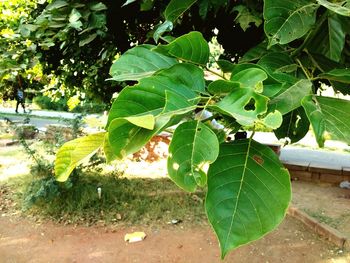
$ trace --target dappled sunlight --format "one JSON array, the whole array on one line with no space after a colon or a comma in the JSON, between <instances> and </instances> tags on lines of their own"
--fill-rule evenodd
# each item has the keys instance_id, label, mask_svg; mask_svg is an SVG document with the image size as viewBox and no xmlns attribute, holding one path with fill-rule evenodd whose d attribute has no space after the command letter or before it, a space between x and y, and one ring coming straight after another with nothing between
<instances>
[{"instance_id":1,"label":"dappled sunlight","mask_svg":"<svg viewBox=\"0 0 350 263\"><path fill-rule=\"evenodd\" d=\"M350 262L350 254L346 254L348 255L338 256L335 258L333 258L321 261L318 263L346 263Z\"/></svg>"},{"instance_id":2,"label":"dappled sunlight","mask_svg":"<svg viewBox=\"0 0 350 263\"><path fill-rule=\"evenodd\" d=\"M15 177L25 175L30 173L30 167L29 169L30 162L27 162L15 163L16 159L11 159L3 158L0 162L0 181L4 181L12 177Z\"/></svg>"}]
</instances>

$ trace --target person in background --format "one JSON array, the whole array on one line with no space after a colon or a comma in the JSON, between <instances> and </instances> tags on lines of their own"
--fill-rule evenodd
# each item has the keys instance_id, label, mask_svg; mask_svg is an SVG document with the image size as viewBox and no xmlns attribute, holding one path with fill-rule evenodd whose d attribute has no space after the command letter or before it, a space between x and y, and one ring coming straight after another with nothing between
<instances>
[{"instance_id":1,"label":"person in background","mask_svg":"<svg viewBox=\"0 0 350 263\"><path fill-rule=\"evenodd\" d=\"M16 108L15 112L18 113L18 108L20 104L21 104L21 105L23 109L24 113L26 113L25 106L24 101L25 103L24 92L22 89L22 85L20 77L18 77L18 82L19 86L16 91L16 99L17 103L16 104Z\"/></svg>"}]
</instances>

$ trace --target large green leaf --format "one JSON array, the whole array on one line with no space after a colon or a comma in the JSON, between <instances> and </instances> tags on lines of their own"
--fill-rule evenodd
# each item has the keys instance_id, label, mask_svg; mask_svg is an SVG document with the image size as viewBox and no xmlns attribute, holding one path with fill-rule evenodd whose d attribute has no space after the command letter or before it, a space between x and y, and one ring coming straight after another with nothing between
<instances>
[{"instance_id":1,"label":"large green leaf","mask_svg":"<svg viewBox=\"0 0 350 263\"><path fill-rule=\"evenodd\" d=\"M331 81L334 81L343 83L350 84L350 69L334 69L330 71L325 73L320 74L318 77L323 79L327 79Z\"/></svg>"},{"instance_id":2,"label":"large green leaf","mask_svg":"<svg viewBox=\"0 0 350 263\"><path fill-rule=\"evenodd\" d=\"M295 72L297 69L296 65L290 57L289 55L283 52L272 52L265 55L259 60L257 64L267 72L269 76L270 76L276 81L283 83L283 82L294 83L298 80L295 76Z\"/></svg>"},{"instance_id":3,"label":"large green leaf","mask_svg":"<svg viewBox=\"0 0 350 263\"><path fill-rule=\"evenodd\" d=\"M316 12L319 6L314 1L310 0L279 1L271 0L264 0L264 17L265 21L264 28L269 41L269 46L272 46L276 44L287 44L295 40L304 36L312 27L315 23L316 19Z\"/></svg>"},{"instance_id":4,"label":"large green leaf","mask_svg":"<svg viewBox=\"0 0 350 263\"><path fill-rule=\"evenodd\" d=\"M219 102L212 106L211 108L224 114L235 118L238 123L244 126L249 126L253 125L256 120L258 120L259 116L267 112L267 108L268 98L262 95L257 93L251 88L238 88L226 96Z\"/></svg>"},{"instance_id":5,"label":"large green leaf","mask_svg":"<svg viewBox=\"0 0 350 263\"><path fill-rule=\"evenodd\" d=\"M329 139L339 140L350 144L350 101L346 100L326 97L315 96L311 96L311 95L304 98L302 102L302 105L304 108L315 133L316 139L320 147L324 147L324 140Z\"/></svg>"},{"instance_id":6,"label":"large green leaf","mask_svg":"<svg viewBox=\"0 0 350 263\"><path fill-rule=\"evenodd\" d=\"M297 142L303 138L304 138L308 131L309 131L310 123L307 117L303 108L301 107L300 107L283 116L283 121L281 127L280 126L277 130L273 130L277 138L280 139L288 137L291 141L291 143L293 143Z\"/></svg>"},{"instance_id":7,"label":"large green leaf","mask_svg":"<svg viewBox=\"0 0 350 263\"><path fill-rule=\"evenodd\" d=\"M231 250L249 242L260 238L267 233L271 231L283 220L289 203L291 199L291 193L290 178L287 170L283 168L276 154L268 147L248 139L221 144L220 153L217 159L210 167L208 173L208 190L205 205L208 218L216 233L220 243L222 258Z\"/></svg>"},{"instance_id":8,"label":"large green leaf","mask_svg":"<svg viewBox=\"0 0 350 263\"><path fill-rule=\"evenodd\" d=\"M334 1L330 2L326 0L317 0L317 2L321 5L334 12L343 16L347 16L350 17L350 2L349 0L341 1Z\"/></svg>"},{"instance_id":9,"label":"large green leaf","mask_svg":"<svg viewBox=\"0 0 350 263\"><path fill-rule=\"evenodd\" d=\"M198 0L171 0L169 4L168 4L164 13L166 20L173 22L178 18L195 3Z\"/></svg>"},{"instance_id":10,"label":"large green leaf","mask_svg":"<svg viewBox=\"0 0 350 263\"><path fill-rule=\"evenodd\" d=\"M203 71L193 65L182 63L159 72L153 76L143 79L136 85L124 88L113 104L109 114L108 121L109 143L113 149L113 153L120 159L138 150L149 140L168 125L176 116L180 116L194 109L198 101L198 92L204 89L205 84Z\"/></svg>"},{"instance_id":11,"label":"large green leaf","mask_svg":"<svg viewBox=\"0 0 350 263\"><path fill-rule=\"evenodd\" d=\"M155 51L171 56L175 57L180 60L197 64L204 65L208 63L209 57L209 46L208 44L200 32L194 31L187 34L181 36L177 38L167 45L161 45L154 49Z\"/></svg>"},{"instance_id":12,"label":"large green leaf","mask_svg":"<svg viewBox=\"0 0 350 263\"><path fill-rule=\"evenodd\" d=\"M185 122L176 128L169 149L169 155L167 164L169 176L178 186L187 191L192 192L196 190L197 185L202 186L206 185L207 179L205 170L209 164L215 161L219 153L219 143L216 135L209 127L197 120L195 121Z\"/></svg>"},{"instance_id":13,"label":"large green leaf","mask_svg":"<svg viewBox=\"0 0 350 263\"><path fill-rule=\"evenodd\" d=\"M340 61L345 42L345 31L343 27L343 17L333 13L334 14L329 15L327 20L324 23L321 30L317 33L313 40L307 48L313 52L321 54L333 60L338 62Z\"/></svg>"},{"instance_id":14,"label":"large green leaf","mask_svg":"<svg viewBox=\"0 0 350 263\"><path fill-rule=\"evenodd\" d=\"M291 86L283 92L272 99L269 104L271 109L276 110L277 110L283 114L283 115L301 106L301 102L304 97L308 95L312 92L312 84L309 80L303 79L297 82L293 85Z\"/></svg>"},{"instance_id":15,"label":"large green leaf","mask_svg":"<svg viewBox=\"0 0 350 263\"><path fill-rule=\"evenodd\" d=\"M191 105L196 104L197 93L203 91L205 87L203 71L197 67L189 64L181 63L182 64L177 64L168 69L163 70L150 77L141 79L137 85L131 86L124 88L112 105L111 109L109 113L108 122L109 123L116 118L137 116L150 114L154 116L161 114L166 103L166 92L171 92L177 94L177 96L174 103L179 104L180 99L185 102L189 101ZM169 93L170 99L175 97L170 95Z\"/></svg>"},{"instance_id":16,"label":"large green leaf","mask_svg":"<svg viewBox=\"0 0 350 263\"><path fill-rule=\"evenodd\" d=\"M66 181L73 170L77 166L90 158L102 145L105 137L105 132L90 135L73 140L68 142L61 146L56 155L55 166L55 172L56 180L62 182Z\"/></svg>"},{"instance_id":17,"label":"large green leaf","mask_svg":"<svg viewBox=\"0 0 350 263\"><path fill-rule=\"evenodd\" d=\"M118 81L133 80L138 80L145 77L149 76L153 74L158 70L168 68L176 64L177 62L175 59L165 56L157 52L150 50L155 47L151 45L141 45L131 49L126 52L115 62L113 64L110 69L110 74L114 80Z\"/></svg>"}]
</instances>

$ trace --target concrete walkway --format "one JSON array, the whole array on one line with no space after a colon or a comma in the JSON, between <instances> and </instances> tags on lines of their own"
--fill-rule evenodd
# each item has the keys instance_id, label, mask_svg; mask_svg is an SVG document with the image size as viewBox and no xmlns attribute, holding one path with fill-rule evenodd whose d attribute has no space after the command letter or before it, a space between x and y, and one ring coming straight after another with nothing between
<instances>
[{"instance_id":1,"label":"concrete walkway","mask_svg":"<svg viewBox=\"0 0 350 263\"><path fill-rule=\"evenodd\" d=\"M21 107L18 114L16 114L15 109L11 108L6 108L0 107L0 114L8 114L21 115L34 116L46 118L56 118L73 119L81 114L76 113L64 112L55 111L41 110L33 110L26 113L23 113L23 111Z\"/></svg>"},{"instance_id":2,"label":"concrete walkway","mask_svg":"<svg viewBox=\"0 0 350 263\"><path fill-rule=\"evenodd\" d=\"M282 147L280 157L281 161L290 164L301 165L339 170L350 167L350 146L344 143L336 141L326 141L325 145L325 149L319 149L313 134L310 131L304 138L295 145L290 145ZM34 110L24 115L31 117L73 119L81 114L74 113L40 110ZM257 132L253 138L257 141L266 144L283 144L275 136L273 133ZM12 108L4 108L0 107L0 114L16 114ZM99 117L103 115L96 114L90 115L89 116ZM17 115L21 116L21 113Z\"/></svg>"}]
</instances>

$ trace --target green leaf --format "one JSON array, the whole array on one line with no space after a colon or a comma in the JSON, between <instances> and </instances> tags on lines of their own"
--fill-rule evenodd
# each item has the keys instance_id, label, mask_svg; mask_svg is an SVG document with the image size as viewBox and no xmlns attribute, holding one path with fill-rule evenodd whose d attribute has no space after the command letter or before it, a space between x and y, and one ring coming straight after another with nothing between
<instances>
[{"instance_id":1,"label":"green leaf","mask_svg":"<svg viewBox=\"0 0 350 263\"><path fill-rule=\"evenodd\" d=\"M268 98L255 92L252 88L238 88L223 98L221 101L210 107L215 110L227 115L235 118L240 125L246 126L250 126L254 124L254 122L258 120L259 115L266 113L267 109Z\"/></svg>"},{"instance_id":2,"label":"green leaf","mask_svg":"<svg viewBox=\"0 0 350 263\"><path fill-rule=\"evenodd\" d=\"M76 9L72 9L72 10L69 16L69 22L72 23L73 23L79 20L82 16L78 10Z\"/></svg>"},{"instance_id":3,"label":"green leaf","mask_svg":"<svg viewBox=\"0 0 350 263\"><path fill-rule=\"evenodd\" d=\"M55 172L56 180L60 182L66 181L73 170L80 164L89 159L92 155L96 153L98 149L102 146L105 136L105 132L101 133L93 134L83 137L67 142L61 146L56 155L55 166Z\"/></svg>"},{"instance_id":4,"label":"green leaf","mask_svg":"<svg viewBox=\"0 0 350 263\"><path fill-rule=\"evenodd\" d=\"M198 90L204 90L204 75L202 70L193 65L183 63L177 64L170 68L158 72L153 76L143 79L136 85L124 88L114 102L108 116L108 123L109 141L113 149L113 153L120 159L128 155L137 151L155 135L170 124L175 124L180 120L178 117L194 109L198 101ZM151 127L150 123L144 121L147 115L153 116L152 121L153 130L147 129Z\"/></svg>"},{"instance_id":5,"label":"green leaf","mask_svg":"<svg viewBox=\"0 0 350 263\"><path fill-rule=\"evenodd\" d=\"M275 112L270 112L266 117L261 120L261 123L267 127L272 129L276 129L280 127L282 125L283 119L282 114L278 111L273 111Z\"/></svg>"},{"instance_id":6,"label":"green leaf","mask_svg":"<svg viewBox=\"0 0 350 263\"><path fill-rule=\"evenodd\" d=\"M172 66L178 62L174 59L158 53L151 50L154 46L150 45L141 45L131 49L126 52L115 62L113 64L110 69L110 74L114 80L118 81L133 80L138 80L142 78L150 76L160 69L168 68Z\"/></svg>"},{"instance_id":7,"label":"green leaf","mask_svg":"<svg viewBox=\"0 0 350 263\"><path fill-rule=\"evenodd\" d=\"M209 57L209 45L205 40L200 32L194 31L177 38L173 41L167 45L161 45L154 49L156 51L168 55L175 57L178 59L188 62L204 65L208 63Z\"/></svg>"},{"instance_id":8,"label":"green leaf","mask_svg":"<svg viewBox=\"0 0 350 263\"><path fill-rule=\"evenodd\" d=\"M185 102L190 102L190 105L196 105L197 92L204 90L205 84L203 71L197 67L189 64L182 63L172 66L171 68L160 71L153 76L141 79L137 85L131 86L124 88L112 105L111 109L109 113L108 122L109 123L116 118L120 118L145 115L151 114L155 117L163 113L167 98L165 92L171 92L177 94L176 101L172 103L175 105L179 105L180 101L185 101L180 105L189 105ZM168 98L174 98L174 96L169 96Z\"/></svg>"},{"instance_id":9,"label":"green leaf","mask_svg":"<svg viewBox=\"0 0 350 263\"><path fill-rule=\"evenodd\" d=\"M300 140L305 137L305 136L308 132L309 131L310 123L307 117L303 108L301 107L300 107L283 116L283 121L281 127L274 131L275 134L278 139L287 138L285 137L290 138L292 144L293 143L297 142Z\"/></svg>"},{"instance_id":10,"label":"green leaf","mask_svg":"<svg viewBox=\"0 0 350 263\"><path fill-rule=\"evenodd\" d=\"M308 50L312 50L312 52L318 53L323 55L337 62L341 61L342 53L345 43L345 38L346 34L343 25L343 17L340 16L333 13L333 14L329 15L327 20L326 20L321 28L323 28L316 35L308 47Z\"/></svg>"},{"instance_id":11,"label":"green leaf","mask_svg":"<svg viewBox=\"0 0 350 263\"><path fill-rule=\"evenodd\" d=\"M291 199L291 193L290 178L288 172L280 162L276 154L268 147L251 140L246 139L222 144L220 148L220 153L217 159L210 167L208 173L208 188L205 205L208 218L215 231L220 243L222 259L231 250L245 244L260 238L277 227L284 217L289 203Z\"/></svg>"},{"instance_id":12,"label":"green leaf","mask_svg":"<svg viewBox=\"0 0 350 263\"><path fill-rule=\"evenodd\" d=\"M59 9L68 5L69 4L65 1L61 0L58 0L54 1L47 6L46 9L46 10L50 11L55 9Z\"/></svg>"},{"instance_id":13,"label":"green leaf","mask_svg":"<svg viewBox=\"0 0 350 263\"><path fill-rule=\"evenodd\" d=\"M283 114L281 115L283 115L290 112L295 109L299 108L301 106L301 102L304 97L312 93L312 83L308 80L302 79L297 82L281 93L272 99L269 104L270 109L277 110Z\"/></svg>"},{"instance_id":14,"label":"green leaf","mask_svg":"<svg viewBox=\"0 0 350 263\"><path fill-rule=\"evenodd\" d=\"M97 34L95 33L93 34L91 34L79 41L79 47L85 46L86 45L93 41L97 36Z\"/></svg>"},{"instance_id":15,"label":"green leaf","mask_svg":"<svg viewBox=\"0 0 350 263\"><path fill-rule=\"evenodd\" d=\"M269 0L264 0L264 17L265 21L264 28L269 41L269 46L272 46L276 44L287 44L304 36L313 26L316 20L316 12L319 6L310 0L281 1Z\"/></svg>"},{"instance_id":16,"label":"green leaf","mask_svg":"<svg viewBox=\"0 0 350 263\"><path fill-rule=\"evenodd\" d=\"M314 96L309 95L303 99L302 104L315 133L316 139L320 147L324 147L324 140L329 139L339 140L350 144L350 125L349 121L350 115L350 101L346 100L339 99L326 97Z\"/></svg>"},{"instance_id":17,"label":"green leaf","mask_svg":"<svg viewBox=\"0 0 350 263\"><path fill-rule=\"evenodd\" d=\"M108 132L106 132L104 141L103 146L103 151L105 155L106 159L106 162L109 163L114 160L116 159L120 159L118 157L114 152L112 147L109 141L109 136Z\"/></svg>"},{"instance_id":18,"label":"green leaf","mask_svg":"<svg viewBox=\"0 0 350 263\"><path fill-rule=\"evenodd\" d=\"M275 80L279 82L284 83L282 82L295 83L298 79L294 76L296 75L290 73L290 67L294 68L294 72L296 69L295 65L293 61L288 54L281 52L272 52L265 55L261 58L257 64L268 73L268 75L272 77Z\"/></svg>"},{"instance_id":19,"label":"green leaf","mask_svg":"<svg viewBox=\"0 0 350 263\"><path fill-rule=\"evenodd\" d=\"M221 95L225 95L240 87L240 83L238 82L229 81L225 80L218 80L211 82L208 86L208 91L213 94Z\"/></svg>"},{"instance_id":20,"label":"green leaf","mask_svg":"<svg viewBox=\"0 0 350 263\"><path fill-rule=\"evenodd\" d=\"M250 68L241 71L235 74L231 74L231 81L235 82L239 82L243 88L246 87L251 87L255 89L260 93L259 90L262 91L262 86L263 81L267 79L268 77L265 71L257 68Z\"/></svg>"},{"instance_id":21,"label":"green leaf","mask_svg":"<svg viewBox=\"0 0 350 263\"><path fill-rule=\"evenodd\" d=\"M96 3L90 6L90 10L97 12L97 11L101 11L106 10L108 9L106 5L101 2L97 3Z\"/></svg>"},{"instance_id":22,"label":"green leaf","mask_svg":"<svg viewBox=\"0 0 350 263\"><path fill-rule=\"evenodd\" d=\"M350 17L350 3L348 0L344 1L330 2L326 0L317 0L317 2L321 5L334 12L340 15Z\"/></svg>"},{"instance_id":23,"label":"green leaf","mask_svg":"<svg viewBox=\"0 0 350 263\"><path fill-rule=\"evenodd\" d=\"M121 6L123 7L130 4L135 2L139 0L128 0Z\"/></svg>"},{"instance_id":24,"label":"green leaf","mask_svg":"<svg viewBox=\"0 0 350 263\"><path fill-rule=\"evenodd\" d=\"M135 125L128 121L124 118L119 118L113 119L108 128L109 143L115 157L119 159L123 159L128 155L136 152L142 148L152 137L160 132L166 125L170 120L169 115L164 117L158 117L155 122L154 128L153 130L145 129L141 127Z\"/></svg>"},{"instance_id":25,"label":"green leaf","mask_svg":"<svg viewBox=\"0 0 350 263\"><path fill-rule=\"evenodd\" d=\"M274 97L285 90L284 86L289 84L273 83L275 84L265 84L264 87L262 94L263 95L267 97L272 98Z\"/></svg>"},{"instance_id":26,"label":"green leaf","mask_svg":"<svg viewBox=\"0 0 350 263\"><path fill-rule=\"evenodd\" d=\"M154 0L143 0L140 5L140 11L148 11L152 9L155 4Z\"/></svg>"},{"instance_id":27,"label":"green leaf","mask_svg":"<svg viewBox=\"0 0 350 263\"><path fill-rule=\"evenodd\" d=\"M198 0L171 0L169 4L168 4L164 13L166 20L174 22L175 21Z\"/></svg>"},{"instance_id":28,"label":"green leaf","mask_svg":"<svg viewBox=\"0 0 350 263\"><path fill-rule=\"evenodd\" d=\"M158 42L159 38L161 38L162 34L166 32L169 32L173 30L173 23L170 21L166 21L164 22L158 26L157 27L153 35L153 38L156 43Z\"/></svg>"},{"instance_id":29,"label":"green leaf","mask_svg":"<svg viewBox=\"0 0 350 263\"><path fill-rule=\"evenodd\" d=\"M239 23L241 28L245 31L249 28L251 23L254 23L256 27L258 27L262 24L262 20L258 13L255 13L250 10L244 5L238 5L234 7L232 11L234 11L238 12L238 14L235 19L236 22Z\"/></svg>"},{"instance_id":30,"label":"green leaf","mask_svg":"<svg viewBox=\"0 0 350 263\"><path fill-rule=\"evenodd\" d=\"M231 62L226 60L220 59L217 61L217 63L221 70L225 73L230 72L234 69L235 66L236 65Z\"/></svg>"},{"instance_id":31,"label":"green leaf","mask_svg":"<svg viewBox=\"0 0 350 263\"><path fill-rule=\"evenodd\" d=\"M334 69L330 71L325 73L320 74L318 77L323 79L327 79L327 80L340 82L350 84L350 69Z\"/></svg>"},{"instance_id":32,"label":"green leaf","mask_svg":"<svg viewBox=\"0 0 350 263\"><path fill-rule=\"evenodd\" d=\"M183 123L176 128L169 149L169 154L167 166L170 178L181 188L187 191L192 192L196 191L197 185L202 186L206 185L207 179L205 170L209 165L215 161L219 153L219 143L217 137L213 131L204 124L197 120Z\"/></svg>"},{"instance_id":33,"label":"green leaf","mask_svg":"<svg viewBox=\"0 0 350 263\"><path fill-rule=\"evenodd\" d=\"M146 115L137 116L127 117L123 118L125 119L131 123L139 127L145 128L146 129L153 130L155 125L155 120L154 116L150 114L146 114Z\"/></svg>"}]
</instances>

